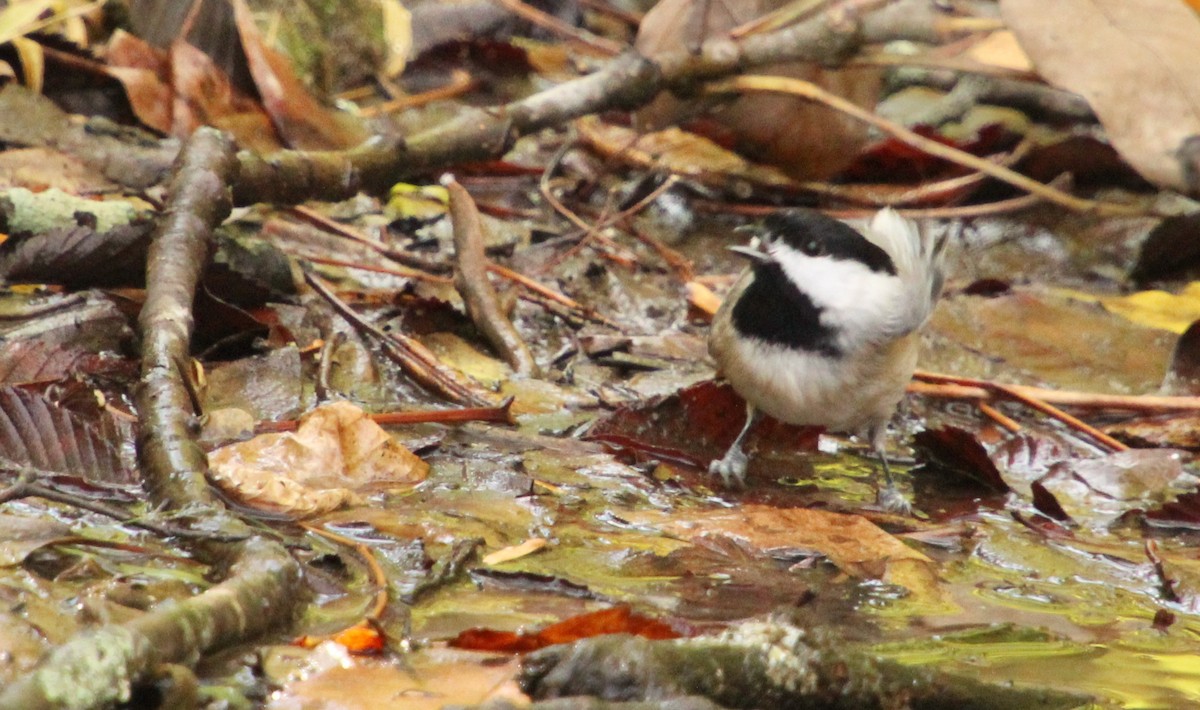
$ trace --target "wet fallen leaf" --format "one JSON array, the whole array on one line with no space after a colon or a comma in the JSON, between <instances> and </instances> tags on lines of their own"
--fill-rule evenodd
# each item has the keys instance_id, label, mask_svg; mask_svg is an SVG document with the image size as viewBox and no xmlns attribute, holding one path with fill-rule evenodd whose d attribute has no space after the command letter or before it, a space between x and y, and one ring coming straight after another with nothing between
<instances>
[{"instance_id":1,"label":"wet fallen leaf","mask_svg":"<svg viewBox=\"0 0 1200 710\"><path fill-rule=\"evenodd\" d=\"M761 554L775 555L814 552L825 556L843 572L857 577L883 580L903 586L920 595L937 595L937 570L931 560L861 516L804 508L777 508L769 506L744 504L734 509L674 513L668 518L647 518L643 521L655 525L664 531L700 543L710 537L722 537Z\"/></svg>"},{"instance_id":2,"label":"wet fallen leaf","mask_svg":"<svg viewBox=\"0 0 1200 710\"><path fill-rule=\"evenodd\" d=\"M1133 449L1095 458L1071 459L1055 464L1047 475L1038 480L1035 494L1040 500L1039 509L1056 519L1063 519L1064 514L1077 523L1100 527L1111 523L1130 511L1150 508L1196 485L1195 478L1183 470L1181 452L1163 449Z\"/></svg>"},{"instance_id":3,"label":"wet fallen leaf","mask_svg":"<svg viewBox=\"0 0 1200 710\"><path fill-rule=\"evenodd\" d=\"M352 654L357 655L374 655L382 653L386 646L386 640L376 625L363 621L328 637L320 636L304 636L294 641L296 645L305 648L314 648L320 644L329 641L339 644Z\"/></svg>"},{"instance_id":4,"label":"wet fallen leaf","mask_svg":"<svg viewBox=\"0 0 1200 710\"><path fill-rule=\"evenodd\" d=\"M471 629L464 631L449 642L449 646L471 650L516 653L525 653L551 645L565 643L601 635L622 633L636 635L652 639L666 639L677 638L681 635L663 622L634 613L626 605L580 615L546 627L532 634L498 631L487 629Z\"/></svg>"},{"instance_id":5,"label":"wet fallen leaf","mask_svg":"<svg viewBox=\"0 0 1200 710\"><path fill-rule=\"evenodd\" d=\"M944 426L939 428L923 430L914 436L914 443L920 451L922 459L934 462L940 466L962 474L971 480L993 491L1008 491L1009 487L984 446L974 434L960 427Z\"/></svg>"},{"instance_id":6,"label":"wet fallen leaf","mask_svg":"<svg viewBox=\"0 0 1200 710\"><path fill-rule=\"evenodd\" d=\"M517 662L481 663L478 655L444 649L436 649L406 656L403 663L379 659L341 657L315 670L308 670L302 661L283 691L273 694L265 706L268 710L297 710L317 707L344 710L373 710L386 707L402 707L408 710L437 710L443 707L480 705L493 698L511 703L519 702L525 697L509 681L517 672ZM324 645L315 650L304 654L320 653Z\"/></svg>"},{"instance_id":7,"label":"wet fallen leaf","mask_svg":"<svg viewBox=\"0 0 1200 710\"><path fill-rule=\"evenodd\" d=\"M0 568L20 565L28 555L46 545L70 536L72 532L69 526L56 520L9 515L0 515Z\"/></svg>"},{"instance_id":8,"label":"wet fallen leaf","mask_svg":"<svg viewBox=\"0 0 1200 710\"><path fill-rule=\"evenodd\" d=\"M619 409L596 421L586 437L654 457L687 463L701 468L722 455L744 425L744 403L728 385L705 381L651 401ZM747 447L756 450L816 450L820 428L786 425L765 417L748 434Z\"/></svg>"}]
</instances>

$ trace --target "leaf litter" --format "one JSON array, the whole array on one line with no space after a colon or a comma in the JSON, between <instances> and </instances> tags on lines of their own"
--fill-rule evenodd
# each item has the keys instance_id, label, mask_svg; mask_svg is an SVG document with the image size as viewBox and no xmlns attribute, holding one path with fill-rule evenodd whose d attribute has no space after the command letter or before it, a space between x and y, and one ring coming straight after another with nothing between
<instances>
[{"instance_id":1,"label":"leaf litter","mask_svg":"<svg viewBox=\"0 0 1200 710\"><path fill-rule=\"evenodd\" d=\"M326 641L311 651L264 649L265 676L282 691L273 708L344 697L345 686L362 687L362 707L400 697L414 707L516 696L513 660L447 650L443 642L477 626L511 641L629 608L686 635L784 610L817 626L835 620L844 636L894 659L1052 687L1069 675L1071 688L1150 704L1199 696L1187 638L1197 630L1194 563L1188 552L1197 518L1193 476L1180 453L1158 449L1114 453L1017 404L996 405L1022 430L1016 434L968 402L912 396L891 440L926 518L895 519L873 510L865 495L875 464L844 438L766 425L752 436L759 458L746 491L721 490L702 470L740 428L741 406L728 389L713 385L701 349L705 319L689 310L683 273L694 270L720 293L738 266L720 252L736 219L679 208L689 200L746 197L746 182L793 194L799 185L770 168L743 161L691 133L655 135L680 154L637 155L625 127L587 120L576 130L606 164L562 134L520 139L511 154L527 171L503 175L464 171L457 176L468 193L504 195L506 238L482 246L483 257L580 300L580 309L557 310L545 300L496 298L548 375L523 379L491 352L453 294L435 279L366 271L388 252L447 272L450 233L437 206L414 218L409 208L365 198L325 208L379 238L365 248L332 238L311 249L341 263L310 263L342 305L305 294L286 305L261 299L222 357L260 362L197 386L197 401L217 402L241 381L278 380L222 403L243 412L233 436L298 409L312 412L295 434L270 433L240 445L287 449L268 473L220 472L221 453L212 458L235 500L354 534L377 553L394 606L376 622L391 651L416 643L405 674L388 658L357 662ZM1046 218L1044 209L1007 221L973 223L922 360L941 371L1071 389L1146 394L1160 383L1180 321L1175 296L1118 294L1123 257L1145 226L1132 219L1111 230L1121 244L1101 243L1087 218ZM513 394L516 425L427 423L393 426L390 436L348 402L318 405L348 395L374 409L446 407L379 353L410 337L479 392ZM66 529L57 524L6 551L22 568L4 584L30 611L5 648L28 649L19 629L65 623L39 597L65 606L64 584L75 590L134 567L113 555L42 550ZM290 536L312 571L318 601L301 625L315 633L359 616L380 583L364 572L366 562ZM625 169L661 168L673 160L699 164L629 219ZM603 227L579 229L542 208L534 174L553 163L552 196ZM106 535L121 528L73 516L69 507L38 508L21 500L12 512L36 520L46 513ZM79 443L91 437L43 412L24 434ZM110 587L96 615L131 615L145 599ZM1013 65L1011 38L994 36L975 51L976 60ZM327 505L283 482L303 473L336 487ZM943 477L953 468L987 476L988 487L951 485ZM337 309L352 308L385 335L345 324ZM1054 228L1012 235L1015 221L1055 221ZM204 586L200 579L187 579L162 594L172 599ZM32 411L27 395L5 395L5 411ZM1139 669L1145 677L1114 685L1112 668ZM90 352L119 354L123 333ZM211 303L200 307L200 321L226 318ZM923 428L916 459L906 458L913 431ZM1005 288L973 291L966 285L990 279ZM937 196L967 199L988 185ZM293 143L321 129L299 123ZM248 463L265 463L262 451L240 455ZM276 61L262 54L255 59L261 73ZM295 240L298 230L277 229L280 241ZM414 441L424 462L399 446ZM331 409L341 413L325 427L318 422ZM369 461L364 477L344 476Z\"/></svg>"}]
</instances>

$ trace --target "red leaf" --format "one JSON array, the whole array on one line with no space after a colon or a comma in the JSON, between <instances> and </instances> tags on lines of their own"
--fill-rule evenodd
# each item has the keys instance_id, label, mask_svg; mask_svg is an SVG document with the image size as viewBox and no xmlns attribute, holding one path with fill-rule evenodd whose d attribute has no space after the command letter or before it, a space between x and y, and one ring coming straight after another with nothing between
<instances>
[{"instance_id":1,"label":"red leaf","mask_svg":"<svg viewBox=\"0 0 1200 710\"><path fill-rule=\"evenodd\" d=\"M531 634L508 632L485 629L468 629L449 642L450 646L463 649L515 653L525 653L551 645L573 642L580 639L609 634L626 633L656 640L678 638L679 634L668 625L657 620L633 613L628 606L620 606L576 616L546 627L538 632Z\"/></svg>"}]
</instances>

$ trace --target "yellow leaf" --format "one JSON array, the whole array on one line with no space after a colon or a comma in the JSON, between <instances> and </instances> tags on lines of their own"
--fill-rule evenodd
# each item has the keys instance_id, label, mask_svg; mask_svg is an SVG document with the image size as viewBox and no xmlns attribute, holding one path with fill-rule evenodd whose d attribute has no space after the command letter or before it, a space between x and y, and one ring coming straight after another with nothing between
<instances>
[{"instance_id":1,"label":"yellow leaf","mask_svg":"<svg viewBox=\"0 0 1200 710\"><path fill-rule=\"evenodd\" d=\"M1200 319L1200 282L1192 282L1185 287L1181 293L1175 294L1160 290L1141 291L1125 296L1101 296L1070 290L1060 291L1064 295L1075 300L1098 303L1111 312L1139 325L1182 334L1194 322Z\"/></svg>"},{"instance_id":2,"label":"yellow leaf","mask_svg":"<svg viewBox=\"0 0 1200 710\"><path fill-rule=\"evenodd\" d=\"M448 191L440 185L431 185L421 186L404 183L398 183L391 188L386 210L390 219L413 218L426 220L446 214L449 198Z\"/></svg>"}]
</instances>

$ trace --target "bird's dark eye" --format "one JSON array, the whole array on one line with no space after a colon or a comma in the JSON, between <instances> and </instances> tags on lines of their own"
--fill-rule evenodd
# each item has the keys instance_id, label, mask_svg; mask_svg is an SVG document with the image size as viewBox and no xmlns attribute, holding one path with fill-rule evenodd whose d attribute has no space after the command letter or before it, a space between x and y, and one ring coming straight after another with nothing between
<instances>
[{"instance_id":1,"label":"bird's dark eye","mask_svg":"<svg viewBox=\"0 0 1200 710\"><path fill-rule=\"evenodd\" d=\"M800 248L803 253L811 257L816 257L822 255L823 251L822 245L818 240L810 238L801 242Z\"/></svg>"}]
</instances>

